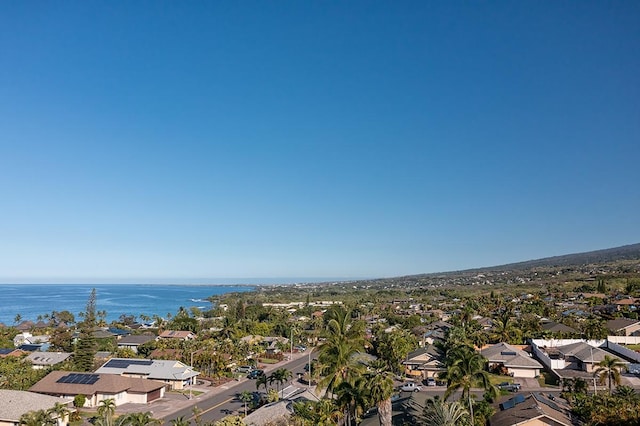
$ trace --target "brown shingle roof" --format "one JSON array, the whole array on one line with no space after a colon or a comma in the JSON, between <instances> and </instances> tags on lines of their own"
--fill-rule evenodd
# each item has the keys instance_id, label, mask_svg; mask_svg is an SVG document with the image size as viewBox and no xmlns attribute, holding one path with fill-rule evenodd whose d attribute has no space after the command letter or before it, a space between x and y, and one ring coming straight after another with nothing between
<instances>
[{"instance_id":1,"label":"brown shingle roof","mask_svg":"<svg viewBox=\"0 0 640 426\"><path fill-rule=\"evenodd\" d=\"M146 393L164 387L165 384L151 380L127 377L109 374L99 374L99 379L93 384L58 383L58 379L73 373L66 371L53 371L30 388L30 391L40 393L52 395L78 395L76 394L91 395L98 393L113 394L126 391L136 393Z\"/></svg>"}]
</instances>

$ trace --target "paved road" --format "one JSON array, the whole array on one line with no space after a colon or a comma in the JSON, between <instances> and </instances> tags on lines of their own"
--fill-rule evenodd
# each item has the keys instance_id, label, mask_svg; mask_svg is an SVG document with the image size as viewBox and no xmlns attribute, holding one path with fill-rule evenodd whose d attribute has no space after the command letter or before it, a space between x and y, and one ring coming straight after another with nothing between
<instances>
[{"instance_id":1,"label":"paved road","mask_svg":"<svg viewBox=\"0 0 640 426\"><path fill-rule=\"evenodd\" d=\"M256 392L255 380L243 378L238 381L230 382L225 385L214 388L201 388L205 392L189 401L183 396L173 394L163 400L153 404L152 411L155 418L162 418L167 426L175 418L182 416L186 419L194 420L193 410L196 406L201 412L201 419L205 422L211 422L221 419L231 412L240 412L244 411L244 405L235 397L243 391ZM264 368L266 373L279 368L286 368L293 373L291 381L301 388L305 386L297 382L297 373L304 373L304 367L308 360L308 352L295 354L292 361L270 365Z\"/></svg>"}]
</instances>

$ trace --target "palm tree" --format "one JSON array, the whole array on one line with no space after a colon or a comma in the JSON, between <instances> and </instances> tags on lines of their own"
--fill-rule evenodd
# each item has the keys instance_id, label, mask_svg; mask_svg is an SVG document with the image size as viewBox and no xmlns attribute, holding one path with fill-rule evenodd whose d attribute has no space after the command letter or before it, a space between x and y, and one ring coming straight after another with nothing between
<instances>
[{"instance_id":1,"label":"palm tree","mask_svg":"<svg viewBox=\"0 0 640 426\"><path fill-rule=\"evenodd\" d=\"M191 424L190 423L184 416L180 416L170 421L171 425L172 426L188 426Z\"/></svg>"},{"instance_id":2,"label":"palm tree","mask_svg":"<svg viewBox=\"0 0 640 426\"><path fill-rule=\"evenodd\" d=\"M320 364L320 372L323 377L317 385L331 393L340 383L355 377L360 371L362 366L354 362L354 355L365 350L365 323L359 320L353 321L351 311L339 306L333 306L325 315L326 324L323 335L325 339L318 348L318 360Z\"/></svg>"},{"instance_id":3,"label":"palm tree","mask_svg":"<svg viewBox=\"0 0 640 426\"><path fill-rule=\"evenodd\" d=\"M640 395L636 392L634 388L630 386L622 385L623 386L618 386L614 392L614 395L628 401L638 401Z\"/></svg>"},{"instance_id":4,"label":"palm tree","mask_svg":"<svg viewBox=\"0 0 640 426\"><path fill-rule=\"evenodd\" d=\"M67 405L62 403L56 402L52 408L48 410L49 415L55 419L62 424L68 423L65 421L66 417L70 412Z\"/></svg>"},{"instance_id":5,"label":"palm tree","mask_svg":"<svg viewBox=\"0 0 640 426\"><path fill-rule=\"evenodd\" d=\"M365 379L361 377L352 382L343 382L336 388L337 404L346 411L347 423L350 426L352 418L358 423L358 413L364 410L366 404L365 397L368 390L368 383Z\"/></svg>"},{"instance_id":6,"label":"palm tree","mask_svg":"<svg viewBox=\"0 0 640 426\"><path fill-rule=\"evenodd\" d=\"M99 406L97 410L97 414L103 419L103 426L113 426L113 417L115 413L115 409L116 405L114 399L110 398L111 399L106 399L99 402Z\"/></svg>"},{"instance_id":7,"label":"palm tree","mask_svg":"<svg viewBox=\"0 0 640 426\"><path fill-rule=\"evenodd\" d=\"M394 385L392 375L392 373L388 371L375 371L368 375L369 382L368 383L369 389L368 396L369 402L377 407L379 421L381 426L392 426L392 409L391 396L393 395Z\"/></svg>"},{"instance_id":8,"label":"palm tree","mask_svg":"<svg viewBox=\"0 0 640 426\"><path fill-rule=\"evenodd\" d=\"M142 413L138 412L139 413L131 413L126 416L126 424L130 426L153 426L163 424L160 420L153 418L150 412L146 412Z\"/></svg>"},{"instance_id":9,"label":"palm tree","mask_svg":"<svg viewBox=\"0 0 640 426\"><path fill-rule=\"evenodd\" d=\"M470 391L472 387L478 386L487 391L492 398L498 394L496 388L490 382L489 374L483 369L487 359L480 354L472 350L463 349L456 352L456 357L447 370L446 375L448 386L444 396L445 400L458 389L462 389L462 395L461 399L467 399L468 403L470 416L473 424L473 405Z\"/></svg>"},{"instance_id":10,"label":"palm tree","mask_svg":"<svg viewBox=\"0 0 640 426\"><path fill-rule=\"evenodd\" d=\"M47 411L43 410L37 410L28 412L22 415L19 420L20 425L29 426L53 426L57 425L57 421L51 417Z\"/></svg>"},{"instance_id":11,"label":"palm tree","mask_svg":"<svg viewBox=\"0 0 640 426\"><path fill-rule=\"evenodd\" d=\"M279 383L278 384L277 389L278 393L280 390L280 386L293 376L292 375L291 371L290 371L285 368L280 368L276 370L269 376L269 381L270 383L275 382Z\"/></svg>"},{"instance_id":12,"label":"palm tree","mask_svg":"<svg viewBox=\"0 0 640 426\"><path fill-rule=\"evenodd\" d=\"M262 374L258 376L255 383L256 383L256 389L259 390L261 385L263 385L266 392L269 382L269 378L264 374Z\"/></svg>"},{"instance_id":13,"label":"palm tree","mask_svg":"<svg viewBox=\"0 0 640 426\"><path fill-rule=\"evenodd\" d=\"M500 315L493 323L492 340L496 343L502 342L511 343L519 343L521 332L512 320L511 311L507 310Z\"/></svg>"},{"instance_id":14,"label":"palm tree","mask_svg":"<svg viewBox=\"0 0 640 426\"><path fill-rule=\"evenodd\" d=\"M594 376L598 377L601 384L607 379L608 383L609 393L611 393L614 381L616 385L620 385L621 371L626 368L625 364L617 358L605 355L604 359L598 363L598 368L594 372Z\"/></svg>"},{"instance_id":15,"label":"palm tree","mask_svg":"<svg viewBox=\"0 0 640 426\"><path fill-rule=\"evenodd\" d=\"M244 403L244 410L245 418L247 415L247 404L253 400L253 395L248 391L244 391L238 395L239 400Z\"/></svg>"},{"instance_id":16,"label":"palm tree","mask_svg":"<svg viewBox=\"0 0 640 426\"><path fill-rule=\"evenodd\" d=\"M470 418L469 413L459 401L452 402L448 402L438 399L436 400L430 399L424 407L423 414L421 419L424 425L429 426L457 426L470 424Z\"/></svg>"}]
</instances>

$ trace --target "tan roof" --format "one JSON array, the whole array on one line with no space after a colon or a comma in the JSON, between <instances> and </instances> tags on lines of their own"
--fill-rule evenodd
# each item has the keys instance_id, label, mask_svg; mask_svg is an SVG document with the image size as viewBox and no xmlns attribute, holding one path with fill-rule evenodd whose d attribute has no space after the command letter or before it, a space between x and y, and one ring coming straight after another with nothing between
<instances>
[{"instance_id":1,"label":"tan roof","mask_svg":"<svg viewBox=\"0 0 640 426\"><path fill-rule=\"evenodd\" d=\"M569 407L562 400L558 398L551 399L544 395L539 393L531 393L521 403L517 403L516 405L498 412L491 417L489 422L491 426L509 426L533 424L541 424L540 421L545 422L544 424L553 424L557 425L570 426L578 424L577 420L572 418Z\"/></svg>"},{"instance_id":2,"label":"tan roof","mask_svg":"<svg viewBox=\"0 0 640 426\"><path fill-rule=\"evenodd\" d=\"M182 339L190 337L194 337L195 335L192 331L188 331L164 330L159 336L159 337L164 338L178 338Z\"/></svg>"},{"instance_id":3,"label":"tan roof","mask_svg":"<svg viewBox=\"0 0 640 426\"><path fill-rule=\"evenodd\" d=\"M126 391L134 393L147 393L162 388L165 384L152 380L127 377L109 374L98 374L99 379L93 384L59 383L58 380L65 376L74 373L66 371L53 371L30 388L30 391L40 393L52 395L75 395L79 394L88 395L92 395L96 393L113 394ZM75 373L76 374L92 374L90 373Z\"/></svg>"}]
</instances>

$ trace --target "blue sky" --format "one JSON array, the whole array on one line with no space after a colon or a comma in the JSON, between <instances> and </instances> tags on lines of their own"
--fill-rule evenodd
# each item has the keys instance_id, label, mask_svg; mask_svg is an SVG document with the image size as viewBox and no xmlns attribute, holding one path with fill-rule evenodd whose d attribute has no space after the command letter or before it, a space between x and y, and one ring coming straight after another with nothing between
<instances>
[{"instance_id":1,"label":"blue sky","mask_svg":"<svg viewBox=\"0 0 640 426\"><path fill-rule=\"evenodd\" d=\"M258 2L1 2L0 8L0 282L94 282L179 281L252 277L379 277L480 267L640 242L640 3L635 1L413 2L352 1Z\"/></svg>"}]
</instances>

